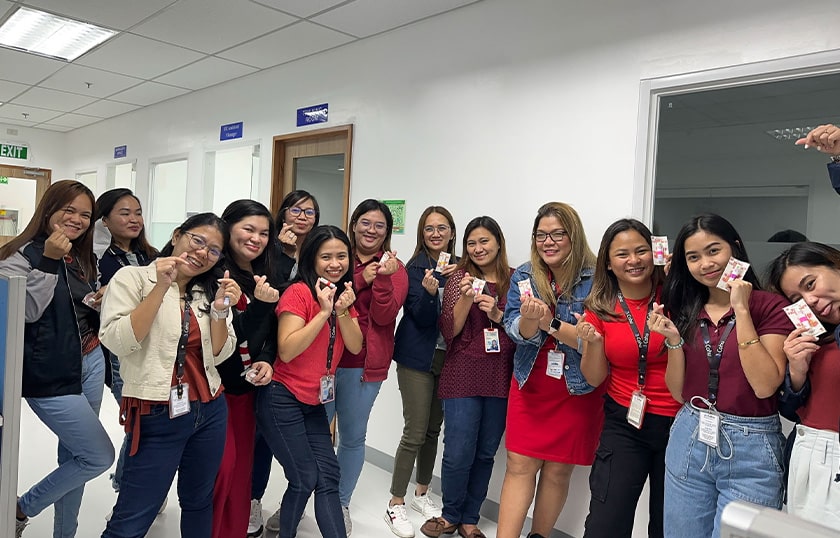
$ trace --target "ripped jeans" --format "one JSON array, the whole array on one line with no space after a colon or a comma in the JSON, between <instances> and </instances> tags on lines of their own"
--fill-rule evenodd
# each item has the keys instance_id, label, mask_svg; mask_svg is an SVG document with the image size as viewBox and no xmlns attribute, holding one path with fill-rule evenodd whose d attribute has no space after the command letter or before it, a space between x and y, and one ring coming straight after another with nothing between
<instances>
[{"instance_id":1,"label":"ripped jeans","mask_svg":"<svg viewBox=\"0 0 840 538\"><path fill-rule=\"evenodd\" d=\"M679 412L672 427L665 457L665 481L664 530L666 538L719 538L721 512L730 501L740 500L777 509L781 509L783 492L782 459L784 440L778 415L762 417L743 417L721 413L717 450L698 440L700 411L687 402Z\"/></svg>"}]
</instances>

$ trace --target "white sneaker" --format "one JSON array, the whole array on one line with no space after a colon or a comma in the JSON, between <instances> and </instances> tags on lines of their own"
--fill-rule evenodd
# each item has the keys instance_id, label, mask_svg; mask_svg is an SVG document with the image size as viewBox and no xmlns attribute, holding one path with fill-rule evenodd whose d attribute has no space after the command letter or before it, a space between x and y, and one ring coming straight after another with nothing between
<instances>
[{"instance_id":1,"label":"white sneaker","mask_svg":"<svg viewBox=\"0 0 840 538\"><path fill-rule=\"evenodd\" d=\"M431 490L430 488L427 492L421 495L415 495L412 501L411 506L412 509L422 514L427 519L441 517L442 513L441 509L430 496Z\"/></svg>"},{"instance_id":2,"label":"white sneaker","mask_svg":"<svg viewBox=\"0 0 840 538\"><path fill-rule=\"evenodd\" d=\"M404 504L396 504L387 508L384 518L390 529L395 535L401 538L413 538L415 535L414 527L408 518Z\"/></svg>"},{"instance_id":3,"label":"white sneaker","mask_svg":"<svg viewBox=\"0 0 840 538\"><path fill-rule=\"evenodd\" d=\"M275 533L279 532L280 528L279 523L280 511L279 507L266 521L265 526L266 530Z\"/></svg>"},{"instance_id":4,"label":"white sneaker","mask_svg":"<svg viewBox=\"0 0 840 538\"><path fill-rule=\"evenodd\" d=\"M352 531L352 521L350 516L349 507L342 506L343 517L346 530L346 536L349 537Z\"/></svg>"},{"instance_id":5,"label":"white sneaker","mask_svg":"<svg viewBox=\"0 0 840 538\"><path fill-rule=\"evenodd\" d=\"M21 521L15 518L15 538L21 538L25 528L29 523L29 519L28 517Z\"/></svg>"},{"instance_id":6,"label":"white sneaker","mask_svg":"<svg viewBox=\"0 0 840 538\"><path fill-rule=\"evenodd\" d=\"M248 526L247 531L247 536L250 538L261 536L263 532L263 518L261 501L256 499L252 499Z\"/></svg>"}]
</instances>

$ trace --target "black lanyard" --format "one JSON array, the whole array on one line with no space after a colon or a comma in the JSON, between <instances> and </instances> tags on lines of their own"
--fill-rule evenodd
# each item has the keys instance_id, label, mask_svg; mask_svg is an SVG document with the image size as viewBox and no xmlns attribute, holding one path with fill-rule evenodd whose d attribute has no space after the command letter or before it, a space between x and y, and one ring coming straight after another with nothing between
<instances>
[{"instance_id":1,"label":"black lanyard","mask_svg":"<svg viewBox=\"0 0 840 538\"><path fill-rule=\"evenodd\" d=\"M331 366L333 360L335 339L336 339L336 313L334 309L329 318L329 325L330 329L328 349L327 351L326 368L327 374L329 374Z\"/></svg>"},{"instance_id":2,"label":"black lanyard","mask_svg":"<svg viewBox=\"0 0 840 538\"><path fill-rule=\"evenodd\" d=\"M733 328L736 320L734 316L731 317L722 334L718 345L714 353L712 352L711 341L707 319L701 319L700 324L701 332L703 337L706 356L709 363L709 380L708 385L709 397L709 401L714 404L716 400L720 380L719 369L725 343Z\"/></svg>"},{"instance_id":3,"label":"black lanyard","mask_svg":"<svg viewBox=\"0 0 840 538\"><path fill-rule=\"evenodd\" d=\"M179 398L183 396L183 387L182 382L185 372L186 351L189 334L190 324L190 312L189 301L185 300L185 305L182 323L182 330L178 345L176 360L176 377L178 382L177 391Z\"/></svg>"},{"instance_id":4,"label":"black lanyard","mask_svg":"<svg viewBox=\"0 0 840 538\"><path fill-rule=\"evenodd\" d=\"M628 323L632 331L636 341L639 353L638 372L638 384L639 388L645 387L646 365L650 334L650 329L647 322L652 311L654 294L649 299L647 312L644 325L644 336L641 335L629 308L620 290L618 293L618 300L623 310Z\"/></svg>"}]
</instances>

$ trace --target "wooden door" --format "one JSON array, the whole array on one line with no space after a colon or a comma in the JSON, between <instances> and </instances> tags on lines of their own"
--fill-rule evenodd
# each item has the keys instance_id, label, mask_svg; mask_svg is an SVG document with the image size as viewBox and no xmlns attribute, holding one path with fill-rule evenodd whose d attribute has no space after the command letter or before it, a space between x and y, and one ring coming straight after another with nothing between
<instances>
[{"instance_id":1,"label":"wooden door","mask_svg":"<svg viewBox=\"0 0 840 538\"><path fill-rule=\"evenodd\" d=\"M51 170L8 165L0 165L0 246L6 244L25 228L51 181Z\"/></svg>"}]
</instances>

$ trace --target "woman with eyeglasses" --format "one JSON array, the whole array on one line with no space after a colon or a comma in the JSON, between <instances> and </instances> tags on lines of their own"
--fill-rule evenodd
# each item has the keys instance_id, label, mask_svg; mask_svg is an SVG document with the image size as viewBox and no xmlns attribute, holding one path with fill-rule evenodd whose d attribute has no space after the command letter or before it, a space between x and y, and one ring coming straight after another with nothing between
<instances>
[{"instance_id":1,"label":"woman with eyeglasses","mask_svg":"<svg viewBox=\"0 0 840 538\"><path fill-rule=\"evenodd\" d=\"M318 202L312 194L303 190L295 190L285 196L277 213L274 227L277 234L277 248L272 248L274 272L278 275L278 284L290 281L296 276L299 251L306 237L319 222L320 214ZM270 476L272 457L271 451L261 435L258 427L254 450L252 479L251 506L248 529L248 536L261 536L263 532L262 498L266 490ZM272 532L279 532L279 507L265 522L265 529Z\"/></svg>"},{"instance_id":2,"label":"woman with eyeglasses","mask_svg":"<svg viewBox=\"0 0 840 538\"><path fill-rule=\"evenodd\" d=\"M549 536L566 500L572 471L576 465L591 465L603 419L602 400L603 389L595 389L587 383L581 371L579 346L575 325L592 286L595 258L589 247L579 215L570 205L551 201L539 208L532 228L530 261L520 266L512 277L505 310L505 330L516 345L507 416L507 463L501 495L498 536L502 538L519 537L529 507L534 501L533 522L528 537L541 538Z\"/></svg>"},{"instance_id":3,"label":"woman with eyeglasses","mask_svg":"<svg viewBox=\"0 0 840 538\"><path fill-rule=\"evenodd\" d=\"M181 536L187 538L207 538L211 536L214 483L225 445L227 409L217 365L233 354L236 338L231 321L230 306L238 303L241 293L236 281L221 273L222 252L229 239L228 225L213 213L200 213L189 218L173 232L171 239L154 263L144 267L127 267L117 272L110 282L102 302L102 326L100 333L103 343L120 357L124 384L120 418L129 436L130 451L126 459L120 491L113 513L102 536L106 538L145 537L177 472L179 501L181 508Z\"/></svg>"},{"instance_id":4,"label":"woman with eyeglasses","mask_svg":"<svg viewBox=\"0 0 840 538\"><path fill-rule=\"evenodd\" d=\"M838 425L840 421L840 349L837 338L840 331L840 251L830 246L818 243L805 242L793 245L770 263L768 271L768 280L772 288L783 294L791 301L803 300L829 332L819 337L810 335L802 328L798 328L789 334L784 343L784 350L789 362L780 400L784 416L796 415L795 437L790 458L787 488L787 512L840 531L840 483L836 480L840 469L840 444L838 440Z\"/></svg>"},{"instance_id":5,"label":"woman with eyeglasses","mask_svg":"<svg viewBox=\"0 0 840 538\"><path fill-rule=\"evenodd\" d=\"M75 180L54 182L45 192L26 228L15 238L0 248L0 272L26 277L25 324L22 375L22 395L34 413L58 438L58 466L16 500L16 538L21 536L30 519L50 506L54 507L53 538L71 538L76 535L78 516L85 484L108 469L114 460L114 448L98 417L104 386L105 363L98 337L99 315L86 299L93 294L96 286L96 260L93 252L91 223L94 209L94 196L87 187Z\"/></svg>"},{"instance_id":6,"label":"woman with eyeglasses","mask_svg":"<svg viewBox=\"0 0 840 538\"><path fill-rule=\"evenodd\" d=\"M663 519L665 455L671 424L681 405L671 396L665 381L667 355L663 336L650 330L647 319L660 296L664 270L654 265L651 231L636 219L620 219L608 227L604 234L598 255L592 290L585 303L587 313L577 324L577 333L584 343L581 368L586 380L594 386L606 385L608 391L603 404L605 419L589 480L591 494L584 534L586 538L629 538L632 534L638 501L646 482L650 485L648 537L655 538L663 537Z\"/></svg>"},{"instance_id":7,"label":"woman with eyeglasses","mask_svg":"<svg viewBox=\"0 0 840 538\"><path fill-rule=\"evenodd\" d=\"M368 199L359 204L353 212L349 224L349 236L354 257L353 285L356 295L355 307L358 312L358 319L364 338L363 349L357 353L345 349L336 374L336 400L327 406L328 420L337 414L338 442L337 455L341 471L339 495L343 511L347 536L351 535L352 525L349 508L350 501L363 467L368 420L374 403L383 382L387 376L393 354L396 318L407 296L409 284L406 269L389 247L393 228L393 217L388 207L378 200Z\"/></svg>"},{"instance_id":8,"label":"woman with eyeglasses","mask_svg":"<svg viewBox=\"0 0 840 538\"><path fill-rule=\"evenodd\" d=\"M497 222L487 215L471 219L465 228L462 256L454 273L449 276L444 291L439 327L446 343L446 353L439 384L439 396L442 400L445 424L441 480L443 503L442 516L428 519L421 527L421 533L432 538L456 532L463 538L485 538L478 526L481 506L485 500L496 453L504 431L507 402L515 346L502 328L503 314L512 271L508 264L504 236Z\"/></svg>"},{"instance_id":9,"label":"woman with eyeglasses","mask_svg":"<svg viewBox=\"0 0 840 538\"><path fill-rule=\"evenodd\" d=\"M664 335L668 358L665 381L674 399L684 403L674 420L665 454L664 535L669 538L719 538L722 509L734 499L776 509L782 506L782 448L784 443L778 411L777 391L784 379L786 364L784 341L794 328L783 310L788 301L778 295L762 291L751 266L742 277L734 278L726 270L731 258L750 263L742 239L729 221L715 214L697 215L682 227L675 240L670 271L663 287L662 305L655 305L648 322L651 331Z\"/></svg>"},{"instance_id":10,"label":"woman with eyeglasses","mask_svg":"<svg viewBox=\"0 0 840 538\"><path fill-rule=\"evenodd\" d=\"M441 290L456 267L455 246L456 229L453 217L446 208L439 206L428 206L419 218L415 251L406 266L409 282L409 288L403 311L403 315L396 332L393 359L396 363L397 378L403 404L404 428L395 457L391 488L392 496L385 513L385 521L395 535L407 538L414 536L414 528L405 511L405 498L411 475L416 463L416 484L411 507L427 519L440 516L441 512L429 493L443 416L441 402L437 394L440 374L445 354L445 347L438 326ZM450 255L449 261L439 265L440 255Z\"/></svg>"}]
</instances>

